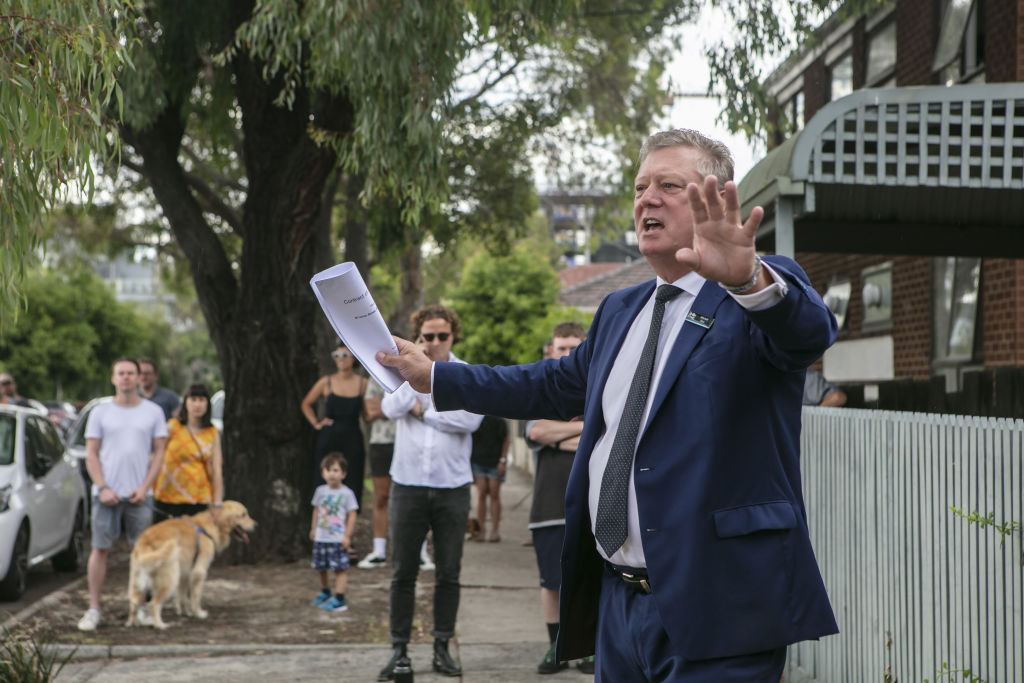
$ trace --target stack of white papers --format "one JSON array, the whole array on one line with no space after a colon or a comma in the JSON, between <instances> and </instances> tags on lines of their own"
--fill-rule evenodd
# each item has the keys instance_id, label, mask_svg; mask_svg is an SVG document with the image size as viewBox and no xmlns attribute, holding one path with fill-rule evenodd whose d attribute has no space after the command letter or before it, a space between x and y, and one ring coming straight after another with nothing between
<instances>
[{"instance_id":1,"label":"stack of white papers","mask_svg":"<svg viewBox=\"0 0 1024 683\"><path fill-rule=\"evenodd\" d=\"M333 328L344 344L382 387L391 393L403 384L404 380L396 370L381 365L376 359L376 353L381 350L397 356L398 348L355 264L347 262L332 267L317 274L311 279L310 284L321 306Z\"/></svg>"}]
</instances>

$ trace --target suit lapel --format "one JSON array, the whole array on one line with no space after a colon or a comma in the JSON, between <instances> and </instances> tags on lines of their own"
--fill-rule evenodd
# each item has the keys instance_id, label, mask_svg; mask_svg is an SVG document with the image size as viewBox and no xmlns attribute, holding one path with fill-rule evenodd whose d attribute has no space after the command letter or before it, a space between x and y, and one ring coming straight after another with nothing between
<instances>
[{"instance_id":1,"label":"suit lapel","mask_svg":"<svg viewBox=\"0 0 1024 683\"><path fill-rule=\"evenodd\" d=\"M687 320L683 324L672 347L671 352L657 386L656 392L644 428L644 432L657 413L687 360L708 329ZM714 283L706 281L700 290L690 310L692 314L697 314L713 318L718 307L727 295L725 291Z\"/></svg>"},{"instance_id":2,"label":"suit lapel","mask_svg":"<svg viewBox=\"0 0 1024 683\"><path fill-rule=\"evenodd\" d=\"M592 366L598 368L601 374L597 377L596 389L592 394L588 386L588 394L593 397L584 421L588 424L592 422L595 426L601 425L601 429L592 431L595 438L602 432L604 423L602 408L604 389L614 363L632 323L652 295L656 280L648 283L631 299L623 299L617 302L617 308L605 312L606 320L601 322L608 330L607 341L596 346L600 355L592 360Z\"/></svg>"}]
</instances>

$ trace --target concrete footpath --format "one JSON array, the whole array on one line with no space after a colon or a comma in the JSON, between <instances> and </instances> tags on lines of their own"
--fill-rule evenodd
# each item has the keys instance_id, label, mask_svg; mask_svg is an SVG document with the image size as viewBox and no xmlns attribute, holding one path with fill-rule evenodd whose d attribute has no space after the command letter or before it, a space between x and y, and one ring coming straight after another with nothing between
<instances>
[{"instance_id":1,"label":"concrete footpath","mask_svg":"<svg viewBox=\"0 0 1024 683\"><path fill-rule=\"evenodd\" d=\"M527 525L531 491L530 475L513 467L502 490L503 512L500 543L466 543L463 562L461 602L453 651L461 662L464 681L493 683L516 682L581 683L594 679L572 667L555 675L538 676L536 668L548 647L540 604L538 578L533 548L521 545L529 536ZM135 682L140 680L246 682L269 680L296 681L373 681L390 654L389 648L381 644L324 646L246 644L237 646L80 646L57 680L62 682L99 681L106 683ZM431 644L411 645L410 652L416 681L452 680L431 671Z\"/></svg>"}]
</instances>

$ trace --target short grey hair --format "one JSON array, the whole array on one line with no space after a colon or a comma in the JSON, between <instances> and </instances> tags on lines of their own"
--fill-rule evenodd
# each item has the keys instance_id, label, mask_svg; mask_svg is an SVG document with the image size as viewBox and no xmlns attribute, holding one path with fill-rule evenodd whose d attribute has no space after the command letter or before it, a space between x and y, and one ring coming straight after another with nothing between
<instances>
[{"instance_id":1,"label":"short grey hair","mask_svg":"<svg viewBox=\"0 0 1024 683\"><path fill-rule=\"evenodd\" d=\"M711 139L697 131L689 129L674 129L655 133L648 138L641 147L637 163L638 168L652 151L665 148L678 147L691 147L703 153L696 169L703 176L715 175L721 189L727 181L734 179L734 162L730 151L727 146L719 141Z\"/></svg>"}]
</instances>

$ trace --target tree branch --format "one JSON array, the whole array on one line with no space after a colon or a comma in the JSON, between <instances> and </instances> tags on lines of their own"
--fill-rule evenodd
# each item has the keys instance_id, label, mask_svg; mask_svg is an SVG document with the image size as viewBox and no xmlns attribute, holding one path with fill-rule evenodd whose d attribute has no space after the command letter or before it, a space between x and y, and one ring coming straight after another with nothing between
<instances>
[{"instance_id":1,"label":"tree branch","mask_svg":"<svg viewBox=\"0 0 1024 683\"><path fill-rule=\"evenodd\" d=\"M185 177L188 183L204 202L205 209L223 219L238 236L244 237L244 224L242 218L235 209L224 201L214 190L195 174L186 172Z\"/></svg>"},{"instance_id":2,"label":"tree branch","mask_svg":"<svg viewBox=\"0 0 1024 683\"><path fill-rule=\"evenodd\" d=\"M189 145L186 144L181 147L183 153L191 162L216 183L228 189L240 192L247 192L247 187L236 180L231 178L216 170L202 159L193 151Z\"/></svg>"},{"instance_id":3,"label":"tree branch","mask_svg":"<svg viewBox=\"0 0 1024 683\"><path fill-rule=\"evenodd\" d=\"M121 130L121 137L144 159L141 168L129 161L126 165L140 172L147 179L179 245L189 261L199 301L208 320L228 320L236 303L238 285L229 260L217 235L203 216L203 209L191 190L189 179L177 159L184 131L177 113L180 109L178 102L172 101L145 130L137 130L124 125ZM222 334L232 334L230 329L219 329ZM213 325L210 333L216 333Z\"/></svg>"},{"instance_id":4,"label":"tree branch","mask_svg":"<svg viewBox=\"0 0 1024 683\"><path fill-rule=\"evenodd\" d=\"M522 62L521 58L517 57L508 68L499 71L497 75L490 81L485 83L474 93L461 100L457 103L456 107L463 107L474 103L484 95L499 84L503 80L512 75Z\"/></svg>"}]
</instances>

